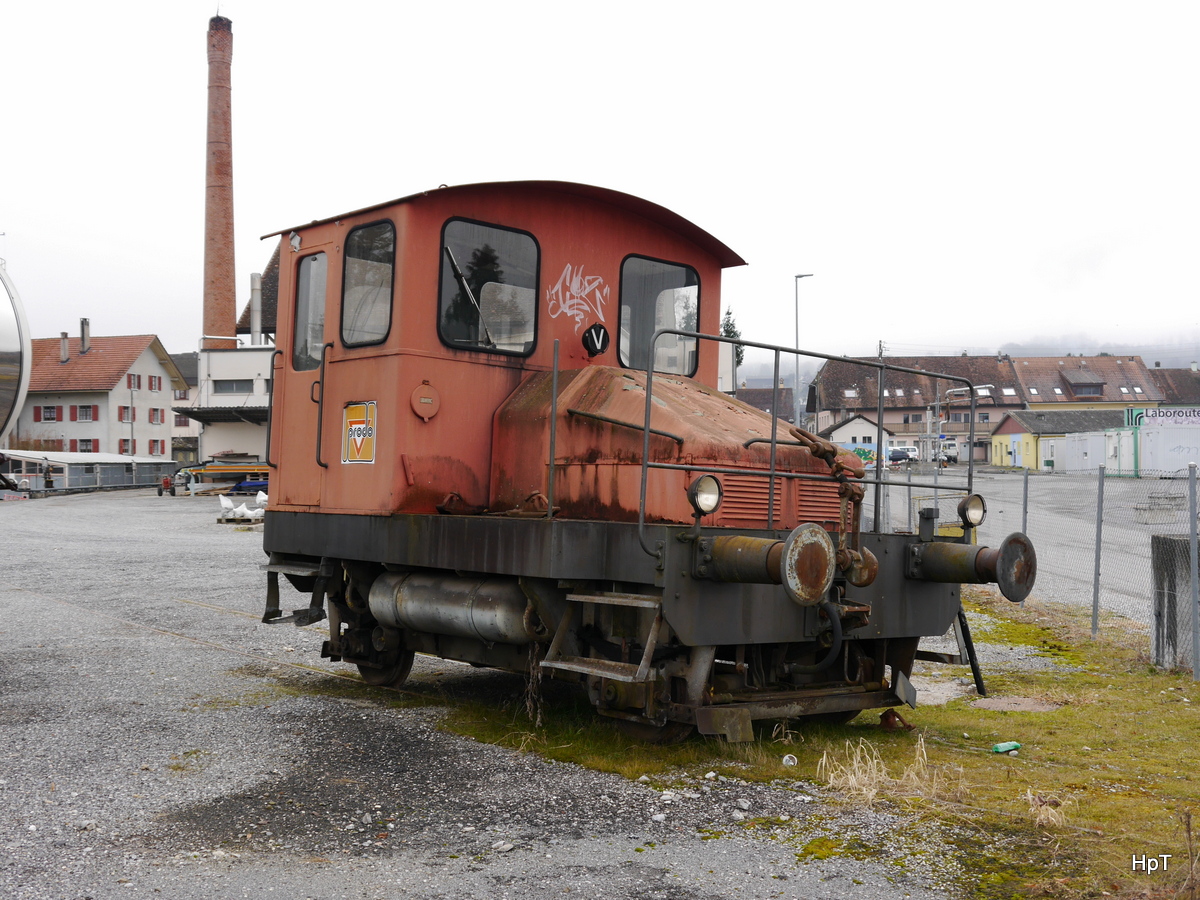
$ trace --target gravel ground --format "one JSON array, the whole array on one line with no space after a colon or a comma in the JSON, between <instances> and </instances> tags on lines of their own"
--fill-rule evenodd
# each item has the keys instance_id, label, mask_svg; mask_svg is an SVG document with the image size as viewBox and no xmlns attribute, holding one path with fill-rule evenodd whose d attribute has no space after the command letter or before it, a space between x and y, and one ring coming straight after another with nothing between
<instances>
[{"instance_id":1,"label":"gravel ground","mask_svg":"<svg viewBox=\"0 0 1200 900\"><path fill-rule=\"evenodd\" d=\"M437 729L438 707L400 708L337 690L332 672L349 670L319 659L320 630L259 624L265 592L260 534L217 523L216 499L158 497L151 490L0 503L6 561L0 596L0 630L7 648L0 660L0 896L14 898L204 897L381 898L385 897L546 898L577 894L615 898L930 898L955 896L953 852L931 828L888 812L847 810L806 781L759 785L689 773L662 785L640 783L458 738ZM413 677L497 699L522 689L516 677L420 658ZM821 835L857 845L854 853L820 861L796 851ZM303 604L297 593L284 606Z\"/></svg>"}]
</instances>

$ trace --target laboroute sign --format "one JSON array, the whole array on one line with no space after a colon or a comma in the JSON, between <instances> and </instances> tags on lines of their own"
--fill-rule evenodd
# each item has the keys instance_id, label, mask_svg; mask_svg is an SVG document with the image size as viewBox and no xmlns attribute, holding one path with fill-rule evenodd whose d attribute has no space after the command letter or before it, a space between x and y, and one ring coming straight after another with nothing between
<instances>
[{"instance_id":1,"label":"laboroute sign","mask_svg":"<svg viewBox=\"0 0 1200 900\"><path fill-rule=\"evenodd\" d=\"M1177 408L1125 409L1125 425L1135 427L1149 427L1171 425L1200 425L1200 407L1181 407Z\"/></svg>"}]
</instances>

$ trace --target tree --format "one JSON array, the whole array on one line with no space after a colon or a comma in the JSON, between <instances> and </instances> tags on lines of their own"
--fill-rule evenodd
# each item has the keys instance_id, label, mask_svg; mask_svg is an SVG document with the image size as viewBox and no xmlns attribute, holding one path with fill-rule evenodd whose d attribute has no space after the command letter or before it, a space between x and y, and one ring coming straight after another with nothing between
<instances>
[{"instance_id":1,"label":"tree","mask_svg":"<svg viewBox=\"0 0 1200 900\"><path fill-rule=\"evenodd\" d=\"M721 324L721 335L728 338L737 339L741 339L741 332L737 327L734 320L731 309L727 308L723 316ZM744 347L740 345L735 345L735 362L736 366L742 366L744 359Z\"/></svg>"}]
</instances>

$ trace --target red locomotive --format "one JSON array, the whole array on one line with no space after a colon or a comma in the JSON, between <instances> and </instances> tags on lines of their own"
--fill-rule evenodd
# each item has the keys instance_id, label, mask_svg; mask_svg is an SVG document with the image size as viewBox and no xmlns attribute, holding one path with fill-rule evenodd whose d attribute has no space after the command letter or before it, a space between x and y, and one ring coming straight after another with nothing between
<instances>
[{"instance_id":1,"label":"red locomotive","mask_svg":"<svg viewBox=\"0 0 1200 900\"><path fill-rule=\"evenodd\" d=\"M1010 596L1025 596L1033 582L1033 552L1023 535L992 552L968 542L983 502L964 500L965 538L860 533L864 469L857 457L717 391L721 269L744 262L719 240L662 207L612 190L557 182L517 182L442 188L284 231L270 435L271 502L265 518L268 583L266 621L330 622L323 656L357 665L365 681L385 686L404 682L416 652L511 670L546 673L583 682L597 711L646 739L673 739L693 730L748 740L754 719L819 715L850 717L860 710L913 701L908 678L921 636L945 633L959 610L959 581L998 581ZM279 574L311 597L308 605L285 618L280 609Z\"/></svg>"}]
</instances>

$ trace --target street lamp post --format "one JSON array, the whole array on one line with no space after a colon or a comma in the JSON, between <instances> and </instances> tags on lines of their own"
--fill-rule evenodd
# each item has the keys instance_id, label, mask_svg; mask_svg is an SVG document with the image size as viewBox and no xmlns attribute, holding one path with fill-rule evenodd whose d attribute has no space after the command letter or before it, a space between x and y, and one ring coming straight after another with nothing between
<instances>
[{"instance_id":1,"label":"street lamp post","mask_svg":"<svg viewBox=\"0 0 1200 900\"><path fill-rule=\"evenodd\" d=\"M799 352L795 357L795 371L793 388L794 392L793 400L794 414L793 423L797 426L801 425L800 414L799 381ZM798 291L800 278L812 277L812 273L798 274L794 276L795 294L795 349L799 351L799 295Z\"/></svg>"}]
</instances>

